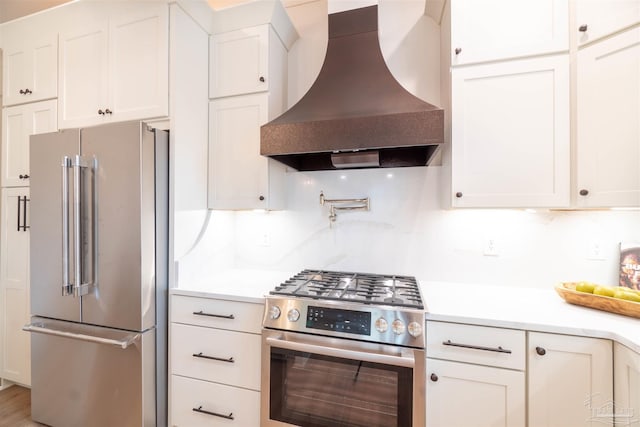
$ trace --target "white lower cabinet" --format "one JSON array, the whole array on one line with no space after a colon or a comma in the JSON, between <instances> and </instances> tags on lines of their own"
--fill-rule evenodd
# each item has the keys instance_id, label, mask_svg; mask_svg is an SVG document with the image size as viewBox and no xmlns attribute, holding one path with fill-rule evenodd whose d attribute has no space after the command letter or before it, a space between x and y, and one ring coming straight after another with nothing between
<instances>
[{"instance_id":1,"label":"white lower cabinet","mask_svg":"<svg viewBox=\"0 0 640 427\"><path fill-rule=\"evenodd\" d=\"M614 409L618 414L615 425L640 426L636 412L640 406L640 355L616 343L616 368L614 380L612 340L432 321L428 321L426 329L427 344L426 383L426 427L475 427L518 426L539 427L612 426ZM613 393L614 381L616 385L615 406Z\"/></svg>"},{"instance_id":2,"label":"white lower cabinet","mask_svg":"<svg viewBox=\"0 0 640 427\"><path fill-rule=\"evenodd\" d=\"M614 382L615 412L615 426L632 426L636 427L640 426L640 355L622 344L614 343Z\"/></svg>"},{"instance_id":3,"label":"white lower cabinet","mask_svg":"<svg viewBox=\"0 0 640 427\"><path fill-rule=\"evenodd\" d=\"M499 427L524 427L526 422L525 375L525 331L428 321L427 325L426 400L426 427Z\"/></svg>"},{"instance_id":4,"label":"white lower cabinet","mask_svg":"<svg viewBox=\"0 0 640 427\"><path fill-rule=\"evenodd\" d=\"M510 427L525 426L525 372L492 367L440 360L427 358L427 384L426 388L427 400L426 415L427 427Z\"/></svg>"},{"instance_id":5,"label":"white lower cabinet","mask_svg":"<svg viewBox=\"0 0 640 427\"><path fill-rule=\"evenodd\" d=\"M260 392L250 390L174 375L172 389L173 426L188 427L208 427L223 426L256 427L260 425Z\"/></svg>"},{"instance_id":6,"label":"white lower cabinet","mask_svg":"<svg viewBox=\"0 0 640 427\"><path fill-rule=\"evenodd\" d=\"M597 426L613 426L613 377L612 344L610 340L546 333L528 332L528 427L581 426L590 425Z\"/></svg>"},{"instance_id":7,"label":"white lower cabinet","mask_svg":"<svg viewBox=\"0 0 640 427\"><path fill-rule=\"evenodd\" d=\"M170 425L178 427L221 426L233 425L243 427L260 426L260 387L261 323L263 304L179 295L172 295L170 301L170 368L171 372L170 389Z\"/></svg>"}]
</instances>

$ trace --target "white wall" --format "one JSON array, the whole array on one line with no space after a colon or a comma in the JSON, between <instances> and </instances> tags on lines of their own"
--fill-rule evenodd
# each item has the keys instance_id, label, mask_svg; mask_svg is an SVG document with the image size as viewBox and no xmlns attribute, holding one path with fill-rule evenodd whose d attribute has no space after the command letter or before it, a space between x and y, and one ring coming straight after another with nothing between
<instances>
[{"instance_id":1,"label":"white wall","mask_svg":"<svg viewBox=\"0 0 640 427\"><path fill-rule=\"evenodd\" d=\"M297 271L307 268L413 275L424 280L479 283L512 286L550 288L560 281L586 280L616 284L619 241L640 241L640 211L592 211L452 210L439 204L446 180L440 167L348 171L294 172L288 174L288 209L280 212L256 212L214 213L202 243L184 263L185 279L206 275L210 268L237 268ZM415 0L383 0L380 5L381 45L390 69L402 84L416 95L437 105L440 98L438 84L433 84L433 71L438 76L439 63L437 56L439 41L431 19L423 15L424 2L417 8ZM289 56L289 105L296 103L315 79L322 63L326 46L326 12L329 8L324 0L290 6L287 10L300 35ZM371 212L338 213L337 221L330 226L327 208L319 205L319 194L322 189L327 198L371 197ZM588 248L593 244L599 244L603 259L590 260ZM498 256L486 256L484 252L488 239L495 240ZM415 34L436 38L421 45Z\"/></svg>"}]
</instances>

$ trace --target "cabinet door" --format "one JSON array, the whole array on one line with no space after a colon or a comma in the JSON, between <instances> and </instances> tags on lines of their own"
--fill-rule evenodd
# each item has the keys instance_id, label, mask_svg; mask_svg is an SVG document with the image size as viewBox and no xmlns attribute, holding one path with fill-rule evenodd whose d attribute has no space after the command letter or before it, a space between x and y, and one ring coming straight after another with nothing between
<instances>
[{"instance_id":1,"label":"cabinet door","mask_svg":"<svg viewBox=\"0 0 640 427\"><path fill-rule=\"evenodd\" d=\"M591 207L640 206L640 142L640 26L582 49L577 53L577 203L578 207Z\"/></svg>"},{"instance_id":2,"label":"cabinet door","mask_svg":"<svg viewBox=\"0 0 640 427\"><path fill-rule=\"evenodd\" d=\"M528 350L528 410L530 427L572 426L585 425L601 426L612 425L613 401L613 381L612 344L610 340L530 332Z\"/></svg>"},{"instance_id":3,"label":"cabinet door","mask_svg":"<svg viewBox=\"0 0 640 427\"><path fill-rule=\"evenodd\" d=\"M51 132L57 130L57 100L50 100L4 108L2 122L2 187L8 187L29 185L29 136L33 134Z\"/></svg>"},{"instance_id":4,"label":"cabinet door","mask_svg":"<svg viewBox=\"0 0 640 427\"><path fill-rule=\"evenodd\" d=\"M58 54L57 47L57 34L53 33L38 36L23 34L15 34L5 29L3 35L8 42L2 47L4 52L3 59L3 105L12 105L21 103L37 101L57 97L57 58Z\"/></svg>"},{"instance_id":5,"label":"cabinet door","mask_svg":"<svg viewBox=\"0 0 640 427\"><path fill-rule=\"evenodd\" d=\"M640 426L640 419L637 412L640 407L640 354L637 353L618 343L614 343L614 370L615 422L615 426Z\"/></svg>"},{"instance_id":6,"label":"cabinet door","mask_svg":"<svg viewBox=\"0 0 640 427\"><path fill-rule=\"evenodd\" d=\"M269 77L267 64L269 48L269 24L213 35L210 40L210 97L215 98L264 91L268 90Z\"/></svg>"},{"instance_id":7,"label":"cabinet door","mask_svg":"<svg viewBox=\"0 0 640 427\"><path fill-rule=\"evenodd\" d=\"M168 51L168 6L162 2L121 2L116 5L117 10L111 16L109 28L109 69L108 102L103 107L109 110L109 121L121 121L154 117L168 116L168 72L169 66Z\"/></svg>"},{"instance_id":8,"label":"cabinet door","mask_svg":"<svg viewBox=\"0 0 640 427\"><path fill-rule=\"evenodd\" d=\"M472 66L452 69L452 203L454 207L567 207L570 199L569 77L569 59L566 54L546 57Z\"/></svg>"},{"instance_id":9,"label":"cabinet door","mask_svg":"<svg viewBox=\"0 0 640 427\"><path fill-rule=\"evenodd\" d=\"M433 359L427 358L426 413L426 424L430 427L525 427L525 372Z\"/></svg>"},{"instance_id":10,"label":"cabinet door","mask_svg":"<svg viewBox=\"0 0 640 427\"><path fill-rule=\"evenodd\" d=\"M213 209L264 209L268 207L268 159L260 155L260 126L267 122L267 94L256 94L215 100L210 102L209 193L209 207Z\"/></svg>"},{"instance_id":11,"label":"cabinet door","mask_svg":"<svg viewBox=\"0 0 640 427\"><path fill-rule=\"evenodd\" d=\"M1 362L0 377L26 385L30 385L30 343L29 334L20 329L29 322L29 233L27 228L30 223L29 218L29 202L23 200L29 196L29 188L2 188L1 230L0 235L0 311L2 315L0 319L0 336Z\"/></svg>"},{"instance_id":12,"label":"cabinet door","mask_svg":"<svg viewBox=\"0 0 640 427\"><path fill-rule=\"evenodd\" d=\"M617 0L613 1L591 0L580 0L576 2L576 27L571 30L578 32L578 44L582 45L624 29L636 24L640 23L640 2L637 0Z\"/></svg>"},{"instance_id":13,"label":"cabinet door","mask_svg":"<svg viewBox=\"0 0 640 427\"><path fill-rule=\"evenodd\" d=\"M82 14L79 26L73 26L60 32L59 73L59 122L60 128L67 128L92 125L102 123L106 120L104 112L107 107L108 52L107 48L108 32L107 19L97 20L88 20L88 14Z\"/></svg>"},{"instance_id":14,"label":"cabinet door","mask_svg":"<svg viewBox=\"0 0 640 427\"><path fill-rule=\"evenodd\" d=\"M451 0L451 64L455 65L526 56L563 51L568 51L568 0Z\"/></svg>"}]
</instances>

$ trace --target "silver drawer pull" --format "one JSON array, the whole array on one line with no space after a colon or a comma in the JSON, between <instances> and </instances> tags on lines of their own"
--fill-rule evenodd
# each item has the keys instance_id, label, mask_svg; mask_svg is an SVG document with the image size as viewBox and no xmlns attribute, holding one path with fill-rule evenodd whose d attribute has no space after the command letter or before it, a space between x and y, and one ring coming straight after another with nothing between
<instances>
[{"instance_id":1,"label":"silver drawer pull","mask_svg":"<svg viewBox=\"0 0 640 427\"><path fill-rule=\"evenodd\" d=\"M219 361L231 363L235 363L235 361L233 357L227 358L221 358L212 356L204 355L201 351L200 353L191 355L194 357L202 358L206 359Z\"/></svg>"},{"instance_id":2,"label":"silver drawer pull","mask_svg":"<svg viewBox=\"0 0 640 427\"><path fill-rule=\"evenodd\" d=\"M489 347L470 345L451 342L450 340L446 340L448 341L443 341L442 345L451 346L465 348L472 349L488 351L503 353L512 354L512 350L504 349L500 346L496 347Z\"/></svg>"},{"instance_id":3,"label":"silver drawer pull","mask_svg":"<svg viewBox=\"0 0 640 427\"><path fill-rule=\"evenodd\" d=\"M193 312L194 315L206 316L211 317L229 319L235 319L235 317L233 314L227 315L222 315L216 314L206 313L201 310L197 312Z\"/></svg>"},{"instance_id":4,"label":"silver drawer pull","mask_svg":"<svg viewBox=\"0 0 640 427\"><path fill-rule=\"evenodd\" d=\"M228 415L220 414L202 409L202 405L197 408L192 408L193 411L201 413L218 417L231 420L234 420L233 412Z\"/></svg>"}]
</instances>

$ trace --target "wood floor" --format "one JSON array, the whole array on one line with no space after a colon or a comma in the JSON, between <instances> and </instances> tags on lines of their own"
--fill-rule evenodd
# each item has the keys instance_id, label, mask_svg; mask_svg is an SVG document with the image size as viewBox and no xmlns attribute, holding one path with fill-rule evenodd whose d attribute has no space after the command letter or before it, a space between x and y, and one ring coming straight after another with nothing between
<instances>
[{"instance_id":1,"label":"wood floor","mask_svg":"<svg viewBox=\"0 0 640 427\"><path fill-rule=\"evenodd\" d=\"M0 391L0 427L39 427L45 425L31 421L30 410L31 398L30 389L15 385L4 390Z\"/></svg>"}]
</instances>

